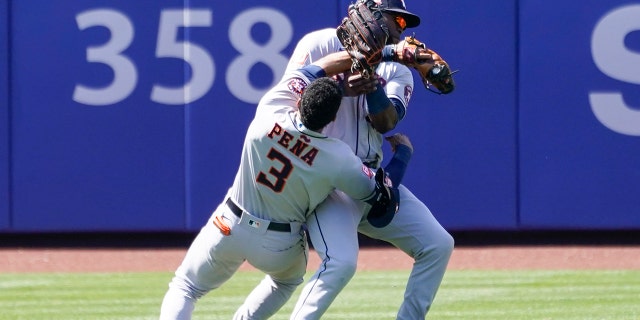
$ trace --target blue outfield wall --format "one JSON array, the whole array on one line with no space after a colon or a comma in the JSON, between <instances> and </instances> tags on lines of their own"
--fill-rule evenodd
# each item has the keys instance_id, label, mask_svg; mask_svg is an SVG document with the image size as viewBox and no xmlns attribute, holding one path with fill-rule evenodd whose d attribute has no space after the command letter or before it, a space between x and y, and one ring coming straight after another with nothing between
<instances>
[{"instance_id":1,"label":"blue outfield wall","mask_svg":"<svg viewBox=\"0 0 640 320\"><path fill-rule=\"evenodd\" d=\"M599 229L638 228L640 224L640 39L640 4L636 1L604 1L591 0L578 3L567 1L522 1L520 7L519 90L520 200L520 228L594 228Z\"/></svg>"},{"instance_id":2,"label":"blue outfield wall","mask_svg":"<svg viewBox=\"0 0 640 320\"><path fill-rule=\"evenodd\" d=\"M0 11L0 232L87 231L194 231L199 229L224 196L235 175L246 128L252 118L258 99L280 76L297 40L308 31L337 25L350 1L343 0L312 3L253 0L223 5L207 0L137 0L68 0L63 7L46 0L20 0ZM640 229L640 89L640 5L633 1L553 1L432 0L406 2L411 11L421 14L423 25L410 31L444 56L454 69L460 69L454 94L439 96L424 90L418 78L406 118L395 131L409 134L416 150L404 183L429 206L436 217L450 230L617 229Z\"/></svg>"},{"instance_id":3,"label":"blue outfield wall","mask_svg":"<svg viewBox=\"0 0 640 320\"><path fill-rule=\"evenodd\" d=\"M155 59L161 8L149 1L66 1L64 6L45 0L13 1L12 13L12 93L11 97L12 121L12 231L67 231L185 229L185 136L184 131L185 107L158 103L149 98L152 86L178 86L183 80L184 63L172 58ZM173 5L181 9L182 1L173 1ZM168 38L167 46L175 44L177 40ZM175 55L175 47L164 50Z\"/></svg>"},{"instance_id":4,"label":"blue outfield wall","mask_svg":"<svg viewBox=\"0 0 640 320\"><path fill-rule=\"evenodd\" d=\"M457 86L453 94L439 96L425 90L416 75L414 92L406 117L396 130L406 132L414 143L415 155L407 172L406 185L424 201L441 223L450 229L517 229L517 188L516 93L516 35L517 9L514 1L478 1L470 0L454 1L439 0L426 2L408 2L409 9L421 13L422 22L415 32L424 42L442 55L454 70L460 70L455 77Z\"/></svg>"},{"instance_id":5,"label":"blue outfield wall","mask_svg":"<svg viewBox=\"0 0 640 320\"><path fill-rule=\"evenodd\" d=\"M9 98L8 79L9 75L8 60L8 38L9 34L8 27L8 11L9 5L7 0L0 4L0 230L5 230L10 228L10 205L9 182L10 171L9 164L9 145L10 141L9 134Z\"/></svg>"}]
</instances>

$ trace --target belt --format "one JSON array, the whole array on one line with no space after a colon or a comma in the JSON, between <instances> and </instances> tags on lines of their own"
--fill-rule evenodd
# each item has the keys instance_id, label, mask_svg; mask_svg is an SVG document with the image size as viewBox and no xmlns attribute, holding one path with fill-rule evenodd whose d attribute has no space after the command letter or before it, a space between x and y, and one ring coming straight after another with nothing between
<instances>
[{"instance_id":1,"label":"belt","mask_svg":"<svg viewBox=\"0 0 640 320\"><path fill-rule=\"evenodd\" d=\"M267 228L267 229L272 231L287 232L291 232L291 228L289 223L284 223L270 222ZM241 217L243 210L236 205L229 197L226 201L226 204L231 211L232 212L238 217Z\"/></svg>"}]
</instances>

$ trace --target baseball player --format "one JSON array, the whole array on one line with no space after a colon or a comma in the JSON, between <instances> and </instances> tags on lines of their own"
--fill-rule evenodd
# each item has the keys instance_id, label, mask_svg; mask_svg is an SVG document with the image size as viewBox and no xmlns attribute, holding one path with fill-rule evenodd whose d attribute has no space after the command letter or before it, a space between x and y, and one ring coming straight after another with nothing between
<instances>
[{"instance_id":1,"label":"baseball player","mask_svg":"<svg viewBox=\"0 0 640 320\"><path fill-rule=\"evenodd\" d=\"M406 288L403 302L397 314L397 319L417 320L425 318L443 278L454 246L454 239L439 223L424 203L403 185L399 185L400 205L398 212L388 226L381 228L374 227L364 218L364 211L342 192L336 191L317 207L307 221L308 232L312 243L322 261L317 271L304 287L289 319L298 320L320 319L329 306L355 273L358 253L357 231L372 238L390 242L415 260ZM414 87L411 71L404 65L393 62L382 62L377 68L378 90L365 94L360 89L371 85L368 80L358 76L343 75L346 85L346 95L343 99L336 120L326 127L322 133L346 142L363 163L373 168L378 168L383 160L383 134L393 129L404 116ZM337 36L335 27L307 33L298 43L291 58L287 69L292 70L310 64L326 55L344 50ZM398 43L402 32L407 28L419 26L420 18L407 10L403 0L383 0L378 2L389 30L389 44Z\"/></svg>"},{"instance_id":2,"label":"baseball player","mask_svg":"<svg viewBox=\"0 0 640 320\"><path fill-rule=\"evenodd\" d=\"M364 201L362 205L375 208L378 200L390 195L390 189L379 180L381 170L376 173L362 164L345 143L320 133L323 128L334 119L342 97L342 91L337 82L325 76L348 70L352 61L345 51L325 57L301 69L290 72L262 98L246 134L240 164L234 182L221 203L193 241L170 283L162 303L160 319L190 319L197 300L229 279L245 260L268 275L252 295L261 295L263 287L273 294L258 307L240 309L233 319L265 319L274 314L290 297L298 285L302 283L306 269L308 248L301 226L311 212L337 187L352 198ZM390 179L400 179L406 164L397 161L391 168ZM391 214L395 213L396 207L391 201Z\"/></svg>"}]
</instances>

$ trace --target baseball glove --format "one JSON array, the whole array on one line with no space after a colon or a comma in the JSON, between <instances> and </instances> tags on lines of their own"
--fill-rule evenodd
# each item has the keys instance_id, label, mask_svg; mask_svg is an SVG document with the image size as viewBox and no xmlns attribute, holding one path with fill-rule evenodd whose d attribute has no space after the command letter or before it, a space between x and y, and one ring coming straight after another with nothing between
<instances>
[{"instance_id":1,"label":"baseball glove","mask_svg":"<svg viewBox=\"0 0 640 320\"><path fill-rule=\"evenodd\" d=\"M348 8L348 14L337 28L336 33L341 43L352 59L352 71L359 71L364 77L368 78L374 74L375 66L381 61L382 57L381 52L387 41L389 34L386 24L382 21L383 17L378 5L372 0L358 0L356 4L351 4Z\"/></svg>"},{"instance_id":2,"label":"baseball glove","mask_svg":"<svg viewBox=\"0 0 640 320\"><path fill-rule=\"evenodd\" d=\"M399 208L399 193L398 189L392 186L390 181L387 177L385 171L380 167L376 172L375 178L376 184L376 189L378 192L378 196L372 204L372 207L367 214L367 221L374 227L381 228L387 226L392 220Z\"/></svg>"},{"instance_id":3,"label":"baseball glove","mask_svg":"<svg viewBox=\"0 0 640 320\"><path fill-rule=\"evenodd\" d=\"M397 44L396 43L393 53L393 60L415 69L420 75L422 81L426 89L435 93L442 94L447 94L452 92L456 86L452 76L458 71L452 72L447 63L434 51L426 47L426 45L418 40L413 36L408 36ZM433 86L437 89L432 89Z\"/></svg>"}]
</instances>

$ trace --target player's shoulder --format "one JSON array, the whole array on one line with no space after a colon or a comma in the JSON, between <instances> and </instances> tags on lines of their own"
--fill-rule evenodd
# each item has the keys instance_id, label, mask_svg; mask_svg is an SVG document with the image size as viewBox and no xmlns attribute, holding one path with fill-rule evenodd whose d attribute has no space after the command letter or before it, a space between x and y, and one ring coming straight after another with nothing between
<instances>
[{"instance_id":1,"label":"player's shoulder","mask_svg":"<svg viewBox=\"0 0 640 320\"><path fill-rule=\"evenodd\" d=\"M313 44L332 44L336 46L341 46L339 39L337 36L335 28L325 28L323 29L319 29L308 33L303 36L300 42L304 43Z\"/></svg>"},{"instance_id":2,"label":"player's shoulder","mask_svg":"<svg viewBox=\"0 0 640 320\"><path fill-rule=\"evenodd\" d=\"M305 75L297 70L291 70L284 73L284 74L280 81L263 95L258 104L256 116L264 112L270 113L280 109L285 110L297 110L297 102L300 98L304 89L309 85L310 81Z\"/></svg>"},{"instance_id":3,"label":"player's shoulder","mask_svg":"<svg viewBox=\"0 0 640 320\"><path fill-rule=\"evenodd\" d=\"M334 28L324 28L322 29L318 29L310 32L304 35L303 38L310 38L314 39L323 38L337 38L336 29Z\"/></svg>"}]
</instances>

